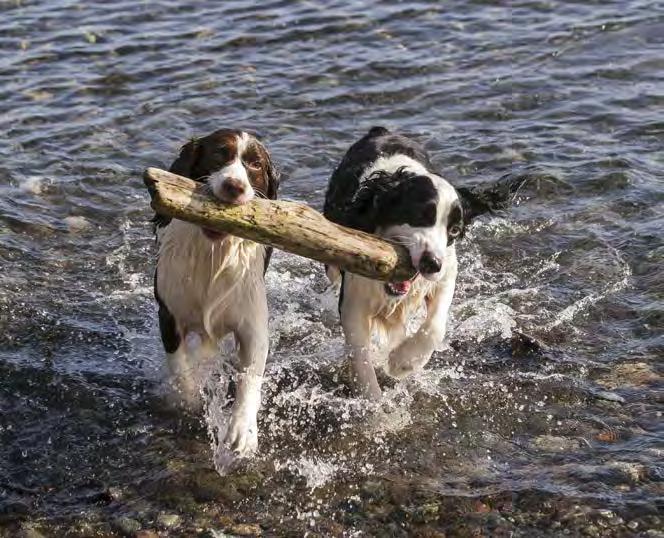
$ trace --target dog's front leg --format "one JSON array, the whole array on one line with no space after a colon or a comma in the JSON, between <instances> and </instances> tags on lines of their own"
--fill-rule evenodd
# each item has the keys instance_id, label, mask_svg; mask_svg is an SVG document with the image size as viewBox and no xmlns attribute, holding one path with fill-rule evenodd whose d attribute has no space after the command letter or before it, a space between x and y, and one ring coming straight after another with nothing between
<instances>
[{"instance_id":1,"label":"dog's front leg","mask_svg":"<svg viewBox=\"0 0 664 538\"><path fill-rule=\"evenodd\" d=\"M419 330L400 344L391 352L388 360L387 371L393 377L401 378L426 365L435 349L444 340L449 309L451 304L455 287L456 275L456 267L438 285L427 301L427 316Z\"/></svg>"},{"instance_id":2,"label":"dog's front leg","mask_svg":"<svg viewBox=\"0 0 664 538\"><path fill-rule=\"evenodd\" d=\"M174 352L166 354L168 371L168 380L174 391L171 395L174 399L174 403L183 404L190 410L194 412L199 411L203 404L201 390L202 380L209 368L210 363L218 354L218 349L215 343L207 337L202 337L198 332L189 332Z\"/></svg>"},{"instance_id":3,"label":"dog's front leg","mask_svg":"<svg viewBox=\"0 0 664 538\"><path fill-rule=\"evenodd\" d=\"M236 397L231 411L231 415L225 439L225 443L242 458L250 455L257 450L258 440L257 416L261 402L261 387L269 346L267 306L264 296L250 318L242 321L235 332L236 338L239 344L237 372L236 377Z\"/></svg>"},{"instance_id":4,"label":"dog's front leg","mask_svg":"<svg viewBox=\"0 0 664 538\"><path fill-rule=\"evenodd\" d=\"M372 400L379 400L382 394L376 375L371 355L371 318L358 307L345 300L341 314L341 320L347 344L350 349L353 383L359 395Z\"/></svg>"}]
</instances>

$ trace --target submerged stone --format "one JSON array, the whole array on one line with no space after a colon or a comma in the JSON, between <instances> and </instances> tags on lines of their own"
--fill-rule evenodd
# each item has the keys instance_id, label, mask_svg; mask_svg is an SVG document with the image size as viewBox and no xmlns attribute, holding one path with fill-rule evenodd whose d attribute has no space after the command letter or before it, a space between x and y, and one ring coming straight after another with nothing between
<instances>
[{"instance_id":1,"label":"submerged stone","mask_svg":"<svg viewBox=\"0 0 664 538\"><path fill-rule=\"evenodd\" d=\"M176 514L160 514L157 518L157 523L161 526L167 528L173 528L179 526L181 522L180 516Z\"/></svg>"},{"instance_id":2,"label":"submerged stone","mask_svg":"<svg viewBox=\"0 0 664 538\"><path fill-rule=\"evenodd\" d=\"M120 532L127 535L132 535L140 530L141 526L140 522L134 519L127 517L123 517L116 518L113 522L113 527Z\"/></svg>"}]
</instances>

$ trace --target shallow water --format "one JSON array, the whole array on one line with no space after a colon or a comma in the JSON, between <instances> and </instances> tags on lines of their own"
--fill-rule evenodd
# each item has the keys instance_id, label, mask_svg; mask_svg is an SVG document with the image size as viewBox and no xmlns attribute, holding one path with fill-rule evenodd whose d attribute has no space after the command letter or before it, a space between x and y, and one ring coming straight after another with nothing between
<instances>
[{"instance_id":1,"label":"shallow water","mask_svg":"<svg viewBox=\"0 0 664 538\"><path fill-rule=\"evenodd\" d=\"M664 212L664 10L660 3L636 0L616 2L296 2L235 3L15 1L0 2L0 267L0 536L32 528L48 536L109 534L170 527L169 535L262 532L268 535L422 535L557 535L561 533L626 536L661 528L664 473L662 407ZM404 383L391 383L384 406L369 411L346 393L342 368L343 348L333 298L319 266L291 255L277 254L267 277L271 308L272 354L260 426L261 454L222 478L214 470L224 456L212 441L222 413L217 390L202 421L168 409L157 381L162 358L151 288L155 251L141 171L147 166L167 166L188 136L235 125L260 133L283 171L282 195L320 206L328 175L347 147L375 123L403 130L424 142L441 172L458 186L491 181L507 173L531 177L511 213L478 222L461 247L461 269L447 345L423 372Z\"/></svg>"}]
</instances>

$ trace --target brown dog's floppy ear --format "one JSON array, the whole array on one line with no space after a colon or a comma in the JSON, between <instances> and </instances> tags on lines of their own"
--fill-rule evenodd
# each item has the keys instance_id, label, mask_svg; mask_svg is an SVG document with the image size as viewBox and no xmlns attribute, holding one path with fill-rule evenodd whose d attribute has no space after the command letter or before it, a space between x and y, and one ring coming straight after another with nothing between
<instances>
[{"instance_id":1,"label":"brown dog's floppy ear","mask_svg":"<svg viewBox=\"0 0 664 538\"><path fill-rule=\"evenodd\" d=\"M280 182L280 174L274 165L267 150L261 146L261 151L266 167L265 171L267 178L267 192L266 194L268 199L276 199Z\"/></svg>"},{"instance_id":2,"label":"brown dog's floppy ear","mask_svg":"<svg viewBox=\"0 0 664 538\"><path fill-rule=\"evenodd\" d=\"M169 171L175 174L183 176L192 179L196 179L190 176L192 176L194 166L197 159L198 149L198 143L197 139L193 138L181 148L180 154L174 162L170 165Z\"/></svg>"},{"instance_id":3,"label":"brown dog's floppy ear","mask_svg":"<svg viewBox=\"0 0 664 538\"><path fill-rule=\"evenodd\" d=\"M276 199L280 182L280 174L274 167L270 161L267 172L268 178L268 184L267 195L269 199Z\"/></svg>"},{"instance_id":4,"label":"brown dog's floppy ear","mask_svg":"<svg viewBox=\"0 0 664 538\"><path fill-rule=\"evenodd\" d=\"M198 141L193 137L190 141L181 148L180 154L170 166L169 171L175 174L192 179L194 165L197 159L198 149ZM154 230L166 226L171 222L171 218L156 212L154 216L151 220L154 226Z\"/></svg>"}]
</instances>

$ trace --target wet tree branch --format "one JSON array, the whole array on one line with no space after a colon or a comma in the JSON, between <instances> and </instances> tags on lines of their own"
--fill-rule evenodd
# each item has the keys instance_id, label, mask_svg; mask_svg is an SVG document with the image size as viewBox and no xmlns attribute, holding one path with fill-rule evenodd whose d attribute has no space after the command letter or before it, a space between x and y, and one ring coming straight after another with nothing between
<instances>
[{"instance_id":1,"label":"wet tree branch","mask_svg":"<svg viewBox=\"0 0 664 538\"><path fill-rule=\"evenodd\" d=\"M152 208L159 214L201 225L213 230L224 232L271 246L330 265L335 265L345 270L374 279L388 281L401 281L411 278L414 273L407 250L403 247L366 233L338 225L326 219L319 213L305 204L291 201L256 199L245 205L234 205L224 204L212 196L206 186L183 177L155 168L148 168L144 174L144 180L152 198Z\"/></svg>"}]
</instances>

